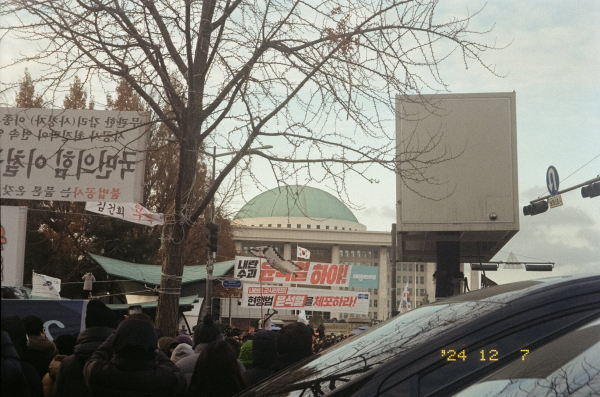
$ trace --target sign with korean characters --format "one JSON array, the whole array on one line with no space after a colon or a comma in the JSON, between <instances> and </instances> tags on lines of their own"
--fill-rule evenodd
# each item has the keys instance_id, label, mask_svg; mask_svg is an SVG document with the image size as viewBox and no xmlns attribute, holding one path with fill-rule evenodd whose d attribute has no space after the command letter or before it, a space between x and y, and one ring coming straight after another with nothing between
<instances>
[{"instance_id":1,"label":"sign with korean characters","mask_svg":"<svg viewBox=\"0 0 600 397\"><path fill-rule=\"evenodd\" d=\"M143 187L145 168L145 152L148 134L148 114L144 112L44 109L0 108L0 197L10 199L73 201L141 202L143 198Z\"/></svg>"},{"instance_id":2,"label":"sign with korean characters","mask_svg":"<svg viewBox=\"0 0 600 397\"><path fill-rule=\"evenodd\" d=\"M293 261L299 268L289 275L276 270L264 258L235 256L234 278L244 281L305 285L320 286L330 286L378 289L379 267L352 265L336 264L313 262Z\"/></svg>"},{"instance_id":3,"label":"sign with korean characters","mask_svg":"<svg viewBox=\"0 0 600 397\"><path fill-rule=\"evenodd\" d=\"M26 236L27 212L27 207L21 206L0 206L0 232L1 286L23 286L24 261Z\"/></svg>"},{"instance_id":4,"label":"sign with korean characters","mask_svg":"<svg viewBox=\"0 0 600 397\"><path fill-rule=\"evenodd\" d=\"M241 307L261 307L279 309L310 310L321 311L333 311L347 313L351 313L368 314L370 294L361 292L336 290L316 289L296 287L278 286L268 286L256 284L244 283Z\"/></svg>"},{"instance_id":5,"label":"sign with korean characters","mask_svg":"<svg viewBox=\"0 0 600 397\"><path fill-rule=\"evenodd\" d=\"M152 213L141 205L136 203L122 203L100 202L86 202L86 210L92 212L109 216L135 223L149 226L164 225L164 215L160 213Z\"/></svg>"}]
</instances>

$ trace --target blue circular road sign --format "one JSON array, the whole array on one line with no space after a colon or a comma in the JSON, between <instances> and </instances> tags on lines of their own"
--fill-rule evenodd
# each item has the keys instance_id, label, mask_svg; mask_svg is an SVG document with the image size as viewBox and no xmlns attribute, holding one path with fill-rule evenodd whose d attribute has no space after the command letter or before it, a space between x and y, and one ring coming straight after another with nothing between
<instances>
[{"instance_id":1,"label":"blue circular road sign","mask_svg":"<svg viewBox=\"0 0 600 397\"><path fill-rule=\"evenodd\" d=\"M550 166L547 171L546 177L546 181L548 192L549 190L550 195L554 196L558 193L559 189L559 177L558 172L554 166Z\"/></svg>"}]
</instances>

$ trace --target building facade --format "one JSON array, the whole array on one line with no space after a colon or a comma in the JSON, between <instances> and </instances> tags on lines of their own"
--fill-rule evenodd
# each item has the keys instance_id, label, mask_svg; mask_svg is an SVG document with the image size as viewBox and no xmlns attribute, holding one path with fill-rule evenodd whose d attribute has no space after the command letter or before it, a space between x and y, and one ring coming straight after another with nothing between
<instances>
[{"instance_id":1,"label":"building facade","mask_svg":"<svg viewBox=\"0 0 600 397\"><path fill-rule=\"evenodd\" d=\"M391 299L394 292L399 302L405 286L407 286L413 303L412 307L416 307L427 301L432 302L435 295L435 285L433 279L435 265L430 263L397 263L397 287L395 292L392 288L390 257L391 247L391 233L384 231L369 231L339 199L322 190L305 186L288 186L270 190L259 195L248 202L237 214L234 219L234 239L236 246L236 252L240 255L247 255L250 248L258 246L274 246L285 259L296 260L296 246L308 249L311 253L310 261L315 262L379 267L379 288L367 290L371 293L370 305L368 317L374 320L384 320L391 317L393 311ZM258 309L245 309L232 307L232 317L261 316L251 312ZM324 312L322 317L339 319L362 316L346 313ZM221 313L225 314L229 311L228 303L224 302ZM349 290L366 291L366 290L341 287Z\"/></svg>"}]
</instances>

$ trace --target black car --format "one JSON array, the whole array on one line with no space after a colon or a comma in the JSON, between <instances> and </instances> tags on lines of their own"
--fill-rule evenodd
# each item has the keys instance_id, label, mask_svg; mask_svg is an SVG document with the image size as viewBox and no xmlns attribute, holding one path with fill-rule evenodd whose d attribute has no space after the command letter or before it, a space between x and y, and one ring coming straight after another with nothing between
<instances>
[{"instance_id":1,"label":"black car","mask_svg":"<svg viewBox=\"0 0 600 397\"><path fill-rule=\"evenodd\" d=\"M520 282L492 287L445 299L398 316L323 352L313 356L271 377L241 395L249 396L440 396L456 394L462 390L470 396L477 396L477 389L471 394L468 388L503 369L520 362L522 367L539 366L540 357L548 357L548 353L541 354L550 343L587 327L595 331L599 328L600 310L600 275L561 277ZM587 339L576 351L583 355L588 386L593 390L600 381L600 355L594 354L600 341L600 332L588 332L578 334ZM566 365L570 361L564 358L557 360L552 367ZM566 358L573 359L568 353Z\"/></svg>"}]
</instances>

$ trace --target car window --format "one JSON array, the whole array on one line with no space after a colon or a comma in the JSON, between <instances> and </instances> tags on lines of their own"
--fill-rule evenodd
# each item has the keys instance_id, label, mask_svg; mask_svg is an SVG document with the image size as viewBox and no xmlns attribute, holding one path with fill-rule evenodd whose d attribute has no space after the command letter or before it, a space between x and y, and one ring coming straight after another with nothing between
<instances>
[{"instance_id":1,"label":"car window","mask_svg":"<svg viewBox=\"0 0 600 397\"><path fill-rule=\"evenodd\" d=\"M556 358L555 354L549 352L549 357L542 357L542 359L532 359L531 352L536 350L537 343L561 335L567 329L591 316L597 316L597 310L574 313L534 324L522 329L516 329L498 338L483 344L476 343L476 346L457 347L451 346L444 347L445 355L441 352L439 364L420 377L419 384L419 391L420 395L426 396L448 388L460 388L462 380L474 376L481 377L490 370L516 362L520 362L522 366L530 368L548 366L560 366L562 361ZM447 352L450 348L454 354L451 358ZM572 346L570 351L577 351ZM541 361L546 363L542 366Z\"/></svg>"},{"instance_id":2,"label":"car window","mask_svg":"<svg viewBox=\"0 0 600 397\"><path fill-rule=\"evenodd\" d=\"M396 357L408 349L426 342L433 337L449 329L468 322L502 307L503 305L491 302L460 302L458 303L427 306L414 310L375 327L334 347L322 354L314 356L311 360L296 368L287 371L253 390L253 395L259 396L286 395L284 396L308 395L328 392L380 365Z\"/></svg>"},{"instance_id":3,"label":"car window","mask_svg":"<svg viewBox=\"0 0 600 397\"><path fill-rule=\"evenodd\" d=\"M457 394L460 397L524 396L537 395L549 395L556 396L577 395L588 396L600 394L600 320L592 324L579 328L529 354L526 360L517 360L474 385Z\"/></svg>"}]
</instances>

